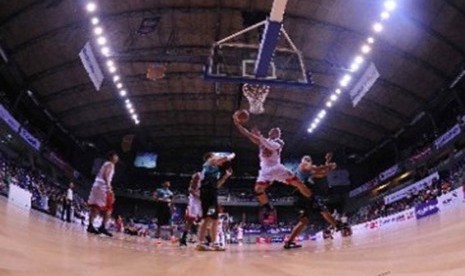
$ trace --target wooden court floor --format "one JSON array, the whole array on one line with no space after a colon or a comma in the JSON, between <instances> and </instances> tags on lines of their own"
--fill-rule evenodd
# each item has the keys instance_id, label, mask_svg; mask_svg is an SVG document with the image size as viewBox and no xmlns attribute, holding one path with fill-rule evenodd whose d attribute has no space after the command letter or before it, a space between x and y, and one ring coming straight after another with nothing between
<instances>
[{"instance_id":1,"label":"wooden court floor","mask_svg":"<svg viewBox=\"0 0 465 276\"><path fill-rule=\"evenodd\" d=\"M230 246L226 252L196 252L193 247L178 248L176 244L167 243L158 245L152 240L145 238L132 238L120 235L112 238L89 236L80 225L70 225L35 211L27 212L7 204L6 198L0 198L0 275L46 275L50 276L71 275L223 275L245 276L250 275L365 275L369 276L388 275L465 275L465 203L462 208L443 214L430 217L399 230L374 232L367 235L341 239L305 243L303 248L284 252L280 245L252 245Z\"/></svg>"}]
</instances>

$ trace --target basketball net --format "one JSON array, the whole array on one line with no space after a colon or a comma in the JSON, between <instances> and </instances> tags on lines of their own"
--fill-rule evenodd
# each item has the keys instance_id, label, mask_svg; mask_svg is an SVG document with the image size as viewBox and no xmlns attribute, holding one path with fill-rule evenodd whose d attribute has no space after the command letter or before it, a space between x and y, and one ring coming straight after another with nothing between
<instances>
[{"instance_id":1,"label":"basketball net","mask_svg":"<svg viewBox=\"0 0 465 276\"><path fill-rule=\"evenodd\" d=\"M249 112L253 114L260 114L264 112L265 111L264 107L264 103L268 94L270 90L270 86L253 84L246 84L248 83L244 84L242 88L243 94L247 99L249 103Z\"/></svg>"}]
</instances>

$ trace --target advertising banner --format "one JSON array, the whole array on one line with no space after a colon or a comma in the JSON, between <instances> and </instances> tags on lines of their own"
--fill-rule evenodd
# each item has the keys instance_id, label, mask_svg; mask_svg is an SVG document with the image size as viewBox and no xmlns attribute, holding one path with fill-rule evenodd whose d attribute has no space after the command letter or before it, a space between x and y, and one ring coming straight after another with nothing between
<instances>
[{"instance_id":1,"label":"advertising banner","mask_svg":"<svg viewBox=\"0 0 465 276\"><path fill-rule=\"evenodd\" d=\"M20 123L6 110L2 104L0 104L0 117L4 122L10 126L13 131L17 133L18 132L20 127Z\"/></svg>"},{"instance_id":2,"label":"advertising banner","mask_svg":"<svg viewBox=\"0 0 465 276\"><path fill-rule=\"evenodd\" d=\"M415 207L415 211L416 217L417 219L421 219L437 213L439 212L438 201L437 199L433 199L423 203L417 204Z\"/></svg>"},{"instance_id":3,"label":"advertising banner","mask_svg":"<svg viewBox=\"0 0 465 276\"><path fill-rule=\"evenodd\" d=\"M457 124L449 130L438 138L439 139L436 139L434 143L437 150L443 146L456 137L461 133L461 129L459 124Z\"/></svg>"},{"instance_id":4,"label":"advertising banner","mask_svg":"<svg viewBox=\"0 0 465 276\"><path fill-rule=\"evenodd\" d=\"M438 197L438 201L439 209L441 212L453 209L459 206L464 202L464 199L463 188L461 187L448 193L440 196Z\"/></svg>"},{"instance_id":5,"label":"advertising banner","mask_svg":"<svg viewBox=\"0 0 465 276\"><path fill-rule=\"evenodd\" d=\"M41 145L41 142L28 131L26 129L22 128L21 129L19 135L31 146L37 150L39 150Z\"/></svg>"},{"instance_id":6,"label":"advertising banner","mask_svg":"<svg viewBox=\"0 0 465 276\"><path fill-rule=\"evenodd\" d=\"M103 81L104 77L93 52L91 46L89 42L87 42L84 47L79 54L79 56L84 66L84 67L88 74L97 91L99 91Z\"/></svg>"},{"instance_id":7,"label":"advertising banner","mask_svg":"<svg viewBox=\"0 0 465 276\"><path fill-rule=\"evenodd\" d=\"M439 179L439 174L436 172L429 176L406 187L402 189L384 197L384 200L385 204L389 204L404 198L405 197L413 192L422 190L426 187L431 185L431 184L434 178Z\"/></svg>"},{"instance_id":8,"label":"advertising banner","mask_svg":"<svg viewBox=\"0 0 465 276\"><path fill-rule=\"evenodd\" d=\"M379 176L380 181L383 181L388 179L396 175L400 170L400 166L397 164L393 166L382 172Z\"/></svg>"}]
</instances>

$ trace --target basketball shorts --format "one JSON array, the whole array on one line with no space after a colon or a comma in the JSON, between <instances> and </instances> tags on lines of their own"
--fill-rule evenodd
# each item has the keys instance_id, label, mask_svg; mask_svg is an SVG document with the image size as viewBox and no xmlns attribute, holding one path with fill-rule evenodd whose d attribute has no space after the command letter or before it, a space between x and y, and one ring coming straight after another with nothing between
<instances>
[{"instance_id":1,"label":"basketball shorts","mask_svg":"<svg viewBox=\"0 0 465 276\"><path fill-rule=\"evenodd\" d=\"M218 207L217 190L216 188L209 185L205 186L202 186L200 191L201 209L202 214L202 218L207 218L218 219Z\"/></svg>"},{"instance_id":2,"label":"basketball shorts","mask_svg":"<svg viewBox=\"0 0 465 276\"><path fill-rule=\"evenodd\" d=\"M257 182L261 182L270 183L270 184L274 181L285 183L294 177L294 174L282 164L278 164L273 166L262 167L259 172L259 175L257 179Z\"/></svg>"},{"instance_id":3,"label":"basketball shorts","mask_svg":"<svg viewBox=\"0 0 465 276\"><path fill-rule=\"evenodd\" d=\"M187 207L186 218L187 219L198 219L202 217L202 209L201 200L198 198L194 198L196 197L189 196L189 203Z\"/></svg>"},{"instance_id":4,"label":"basketball shorts","mask_svg":"<svg viewBox=\"0 0 465 276\"><path fill-rule=\"evenodd\" d=\"M113 205L115 200L114 193L110 191L109 192L108 186L104 183L98 181L93 184L89 197L88 202L89 206L94 206L98 208L102 211L112 211L113 209Z\"/></svg>"}]
</instances>

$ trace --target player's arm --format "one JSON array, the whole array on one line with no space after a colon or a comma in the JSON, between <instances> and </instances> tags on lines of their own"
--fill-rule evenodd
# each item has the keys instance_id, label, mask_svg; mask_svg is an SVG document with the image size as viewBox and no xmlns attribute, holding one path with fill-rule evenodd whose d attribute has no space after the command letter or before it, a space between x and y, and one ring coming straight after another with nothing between
<instances>
[{"instance_id":1,"label":"player's arm","mask_svg":"<svg viewBox=\"0 0 465 276\"><path fill-rule=\"evenodd\" d=\"M227 156L223 157L215 157L210 160L210 164L213 165L221 166L224 163L230 161L235 158L235 153L232 153Z\"/></svg>"},{"instance_id":2,"label":"player's arm","mask_svg":"<svg viewBox=\"0 0 465 276\"><path fill-rule=\"evenodd\" d=\"M327 153L325 157L325 165L328 170L331 171L336 169L337 165L335 162L332 162L332 157L333 157L332 153Z\"/></svg>"},{"instance_id":3,"label":"player's arm","mask_svg":"<svg viewBox=\"0 0 465 276\"><path fill-rule=\"evenodd\" d=\"M217 183L217 188L221 188L229 177L232 175L233 171L231 168L227 170L226 170L225 174L221 177Z\"/></svg>"},{"instance_id":4,"label":"player's arm","mask_svg":"<svg viewBox=\"0 0 465 276\"><path fill-rule=\"evenodd\" d=\"M274 151L279 149L282 148L283 144L279 142L275 141L267 140L265 137L261 136L259 138L260 145L262 145L269 150Z\"/></svg>"},{"instance_id":5,"label":"player's arm","mask_svg":"<svg viewBox=\"0 0 465 276\"><path fill-rule=\"evenodd\" d=\"M259 140L259 137L254 134L243 126L236 120L234 120L234 124L241 134L248 138L251 142L257 145L261 144L260 143Z\"/></svg>"}]
</instances>

